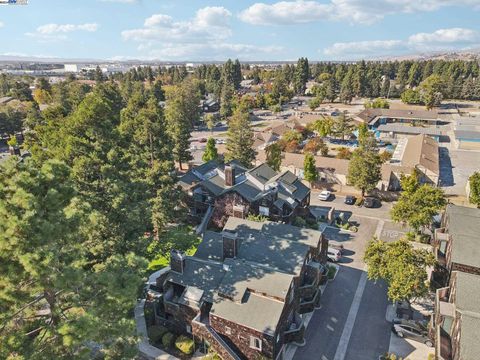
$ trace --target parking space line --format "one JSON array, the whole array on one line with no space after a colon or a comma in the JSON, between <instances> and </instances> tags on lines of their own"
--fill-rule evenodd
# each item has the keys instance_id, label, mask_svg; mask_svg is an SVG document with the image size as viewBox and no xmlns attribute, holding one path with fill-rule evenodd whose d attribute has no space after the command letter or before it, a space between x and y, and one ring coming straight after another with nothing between
<instances>
[{"instance_id":1,"label":"parking space line","mask_svg":"<svg viewBox=\"0 0 480 360\"><path fill-rule=\"evenodd\" d=\"M335 354L334 360L344 360L357 315L367 280L367 273L364 271L361 276L349 311L347 319L344 326L340 340L338 344L336 353Z\"/></svg>"}]
</instances>

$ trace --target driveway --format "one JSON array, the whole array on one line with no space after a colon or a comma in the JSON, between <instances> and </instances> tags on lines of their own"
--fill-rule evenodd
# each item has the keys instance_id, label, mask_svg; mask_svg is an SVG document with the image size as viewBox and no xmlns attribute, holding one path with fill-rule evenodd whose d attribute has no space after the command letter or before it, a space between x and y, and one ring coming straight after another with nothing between
<instances>
[{"instance_id":1,"label":"driveway","mask_svg":"<svg viewBox=\"0 0 480 360\"><path fill-rule=\"evenodd\" d=\"M373 283L367 279L363 257L366 244L373 236L378 228L379 220L352 215L351 220L359 223L359 233L349 233L330 227L326 228L325 233L327 238L343 244L346 250L345 255L339 264L340 269L335 280L328 285L321 300L322 307L314 313L306 331L306 345L297 349L294 359L348 360L370 360L378 358L378 355L388 351L390 338L390 324L385 320L385 315L388 304L386 293L386 287L384 283Z\"/></svg>"},{"instance_id":2,"label":"driveway","mask_svg":"<svg viewBox=\"0 0 480 360\"><path fill-rule=\"evenodd\" d=\"M354 214L359 217L364 217L376 219L390 219L390 211L392 207L392 203L382 202L381 207L379 208L372 208L358 207L354 205L348 205L344 203L345 197L340 195L333 195L331 200L327 201L323 201L318 199L319 190L312 190L311 195L311 202L310 200L311 207L334 207L336 211L340 211L350 215Z\"/></svg>"}]
</instances>

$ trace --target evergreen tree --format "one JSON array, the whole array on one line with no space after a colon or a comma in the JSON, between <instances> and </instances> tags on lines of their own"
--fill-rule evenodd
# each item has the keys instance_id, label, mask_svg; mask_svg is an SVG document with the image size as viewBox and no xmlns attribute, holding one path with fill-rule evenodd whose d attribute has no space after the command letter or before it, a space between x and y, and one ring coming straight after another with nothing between
<instances>
[{"instance_id":1,"label":"evergreen tree","mask_svg":"<svg viewBox=\"0 0 480 360\"><path fill-rule=\"evenodd\" d=\"M248 113L241 112L237 110L230 120L228 132L227 134L228 138L226 146L227 148L227 152L225 156L225 161L228 162L235 159L237 160L246 167L251 167L253 161L254 161L256 153L253 147L254 140L253 131L250 125L250 121Z\"/></svg>"},{"instance_id":2,"label":"evergreen tree","mask_svg":"<svg viewBox=\"0 0 480 360\"><path fill-rule=\"evenodd\" d=\"M205 162L218 159L218 152L215 143L215 139L211 137L210 137L207 142L205 151L203 155L202 156L202 160Z\"/></svg>"},{"instance_id":3,"label":"evergreen tree","mask_svg":"<svg viewBox=\"0 0 480 360\"><path fill-rule=\"evenodd\" d=\"M175 160L179 162L180 168L182 168L182 164L192 158L189 150L190 146L190 138L194 123L199 120L199 110L200 94L198 90L197 84L192 81L186 81L174 87L167 92L166 97L167 97L166 116L168 132L173 140L173 151Z\"/></svg>"},{"instance_id":4,"label":"evergreen tree","mask_svg":"<svg viewBox=\"0 0 480 360\"><path fill-rule=\"evenodd\" d=\"M142 281L142 269L147 264L131 254L124 258L118 255L101 265L89 266L88 249L85 242L87 232L91 230L90 218L86 214L90 212L88 205L77 198L67 165L55 160L46 161L39 169L31 159L20 163L13 159L4 165L0 174L0 264L3 284L0 288L0 333L0 358L56 359L90 359L92 355L91 343L97 344L101 357L133 358L136 354L134 328L131 312L137 289Z\"/></svg>"},{"instance_id":5,"label":"evergreen tree","mask_svg":"<svg viewBox=\"0 0 480 360\"><path fill-rule=\"evenodd\" d=\"M294 92L300 95L304 95L306 87L309 77L309 66L307 58L300 58L297 63L295 70L293 82Z\"/></svg>"},{"instance_id":6,"label":"evergreen tree","mask_svg":"<svg viewBox=\"0 0 480 360\"><path fill-rule=\"evenodd\" d=\"M304 159L304 171L303 175L304 179L310 183L311 184L317 180L318 178L318 172L313 154L310 153L306 153Z\"/></svg>"},{"instance_id":7,"label":"evergreen tree","mask_svg":"<svg viewBox=\"0 0 480 360\"><path fill-rule=\"evenodd\" d=\"M278 171L280 170L281 164L281 148L278 143L274 143L269 145L265 148L266 156L266 162L273 170Z\"/></svg>"}]
</instances>

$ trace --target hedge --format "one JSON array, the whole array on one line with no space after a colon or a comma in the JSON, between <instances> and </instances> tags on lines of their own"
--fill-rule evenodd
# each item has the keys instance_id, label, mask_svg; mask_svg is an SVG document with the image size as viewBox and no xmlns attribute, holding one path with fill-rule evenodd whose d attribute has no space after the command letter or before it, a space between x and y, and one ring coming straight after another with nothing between
<instances>
[{"instance_id":1,"label":"hedge","mask_svg":"<svg viewBox=\"0 0 480 360\"><path fill-rule=\"evenodd\" d=\"M176 336L172 333L168 332L162 337L162 343L163 347L167 349L171 347L175 341Z\"/></svg>"},{"instance_id":2,"label":"hedge","mask_svg":"<svg viewBox=\"0 0 480 360\"><path fill-rule=\"evenodd\" d=\"M155 343L159 343L162 339L162 338L168 331L168 329L162 326L157 325L153 325L148 328L148 335L151 342Z\"/></svg>"},{"instance_id":3,"label":"hedge","mask_svg":"<svg viewBox=\"0 0 480 360\"><path fill-rule=\"evenodd\" d=\"M189 355L193 354L194 348L194 341L186 336L180 335L175 342L175 347L183 353Z\"/></svg>"}]
</instances>

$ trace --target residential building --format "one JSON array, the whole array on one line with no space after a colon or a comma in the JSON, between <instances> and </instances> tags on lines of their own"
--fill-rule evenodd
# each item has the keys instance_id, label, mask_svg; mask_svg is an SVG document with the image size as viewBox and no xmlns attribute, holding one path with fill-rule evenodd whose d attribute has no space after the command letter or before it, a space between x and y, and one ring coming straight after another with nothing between
<instances>
[{"instance_id":1,"label":"residential building","mask_svg":"<svg viewBox=\"0 0 480 360\"><path fill-rule=\"evenodd\" d=\"M412 136L412 137L400 139L397 145L390 161L390 164L401 166L405 168L415 169L421 183L426 183L437 186L440 178L439 153L439 147L437 142L432 138L423 134Z\"/></svg>"},{"instance_id":2,"label":"residential building","mask_svg":"<svg viewBox=\"0 0 480 360\"><path fill-rule=\"evenodd\" d=\"M448 204L442 218L441 227L435 230L434 239L435 252L439 265L436 272L436 282L442 285L448 284L449 279L452 271L460 271L480 275L480 209L471 208Z\"/></svg>"},{"instance_id":3,"label":"residential building","mask_svg":"<svg viewBox=\"0 0 480 360\"><path fill-rule=\"evenodd\" d=\"M435 354L437 360L471 360L478 359L480 352L480 275L476 275L459 271L452 271L448 286L437 290L435 301L435 312L432 322L432 331L435 338Z\"/></svg>"},{"instance_id":4,"label":"residential building","mask_svg":"<svg viewBox=\"0 0 480 360\"><path fill-rule=\"evenodd\" d=\"M421 134L430 136L438 141L447 136L447 130L443 127L446 123L436 111L416 110L384 109L366 109L358 114L354 120L368 124L369 129L374 130L377 138L381 138L396 139L408 137Z\"/></svg>"},{"instance_id":5,"label":"residential building","mask_svg":"<svg viewBox=\"0 0 480 360\"><path fill-rule=\"evenodd\" d=\"M296 216L308 213L308 207L310 203L310 189L296 176L288 171L280 173L273 170L265 162L249 170L234 161L227 164L211 161L192 169L179 179L179 183L186 193L191 215L201 218L212 206L214 218L220 218L219 223L223 224L229 216L244 218L251 214L265 216L275 221L289 222Z\"/></svg>"},{"instance_id":6,"label":"residential building","mask_svg":"<svg viewBox=\"0 0 480 360\"><path fill-rule=\"evenodd\" d=\"M313 311L319 305L321 293L318 286L326 280L325 262L328 242L321 232L272 222L256 222L230 217L220 233L207 231L194 256L188 256L172 250L170 268L157 279L157 284L148 290L147 301L155 316L155 323L163 325L179 333L190 334L195 340L212 349L224 359L281 359L286 345L290 343L303 344L305 327L302 314Z\"/></svg>"},{"instance_id":7,"label":"residential building","mask_svg":"<svg viewBox=\"0 0 480 360\"><path fill-rule=\"evenodd\" d=\"M432 277L433 284L439 287L436 293L435 311L431 324L431 330L436 342L435 352L437 360L465 360L476 359L480 353L480 304L479 300L480 294L480 209L469 208L449 204L442 217L441 227L435 230L434 237L435 252L438 264Z\"/></svg>"},{"instance_id":8,"label":"residential building","mask_svg":"<svg viewBox=\"0 0 480 360\"><path fill-rule=\"evenodd\" d=\"M314 156L316 165L319 175L319 179L316 185L327 187L332 187L338 185L344 186L348 185L347 180L349 160L345 159L339 159L330 157ZM408 175L412 173L414 168L410 166L395 165L389 164L383 164L381 170L381 179L377 185L377 189L381 191L398 191L401 189L400 184L400 179L402 175ZM281 171L290 171L301 179L303 179L304 154L290 153L282 153ZM257 158L258 163L265 160L265 153L259 152Z\"/></svg>"}]
</instances>

